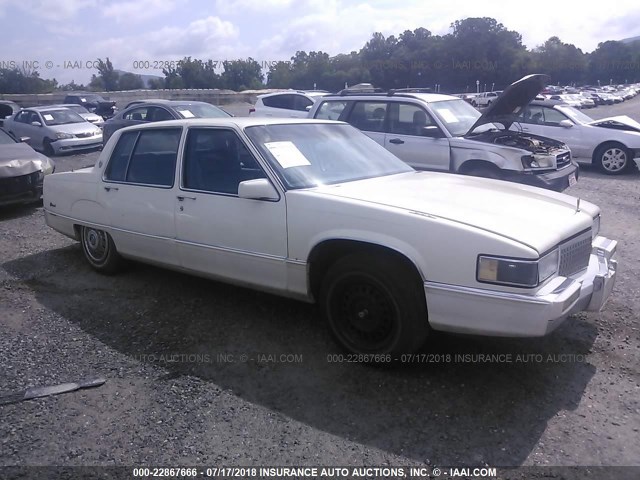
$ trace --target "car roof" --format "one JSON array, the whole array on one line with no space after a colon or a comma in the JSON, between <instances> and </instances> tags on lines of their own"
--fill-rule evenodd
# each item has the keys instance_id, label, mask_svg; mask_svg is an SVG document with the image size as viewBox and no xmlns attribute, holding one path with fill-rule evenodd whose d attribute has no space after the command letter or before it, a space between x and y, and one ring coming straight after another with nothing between
<instances>
[{"instance_id":1,"label":"car roof","mask_svg":"<svg viewBox=\"0 0 640 480\"><path fill-rule=\"evenodd\" d=\"M322 96L331 95L325 91L320 91L290 90L284 90L286 91L273 92L265 94L258 95L257 98L265 98L267 97L287 94L295 94L311 96Z\"/></svg>"},{"instance_id":2,"label":"car roof","mask_svg":"<svg viewBox=\"0 0 640 480\"><path fill-rule=\"evenodd\" d=\"M535 100L531 101L529 105L540 106L553 107L559 105L565 106L569 106L568 104L562 101L554 100L546 99L548 100Z\"/></svg>"},{"instance_id":3,"label":"car roof","mask_svg":"<svg viewBox=\"0 0 640 480\"><path fill-rule=\"evenodd\" d=\"M326 120L299 118L256 117L225 117L223 118L202 118L170 120L159 122L153 122L126 127L121 130L129 130L178 126L183 127L195 127L199 126L204 127L208 126L227 127L234 127L242 128L254 126L279 125L292 124L339 124L346 125L345 123L331 120Z\"/></svg>"},{"instance_id":4,"label":"car roof","mask_svg":"<svg viewBox=\"0 0 640 480\"><path fill-rule=\"evenodd\" d=\"M129 107L140 106L144 105L145 106L156 104L159 105L165 105L169 106L174 105L204 104L214 106L214 105L202 101L184 100L153 99L146 100L137 100L130 102Z\"/></svg>"},{"instance_id":5,"label":"car roof","mask_svg":"<svg viewBox=\"0 0 640 480\"><path fill-rule=\"evenodd\" d=\"M55 105L50 105L47 107L52 108L60 107L69 108L75 108L80 107L85 108L81 105L75 104L53 104Z\"/></svg>"},{"instance_id":6,"label":"car roof","mask_svg":"<svg viewBox=\"0 0 640 480\"><path fill-rule=\"evenodd\" d=\"M461 98L453 95L440 94L434 93L410 93L406 92L374 93L350 93L348 92L344 94L332 94L326 97L327 100L340 99L344 100L351 99L360 99L373 100L382 98L387 99L399 99L414 98L429 103L448 100L461 100Z\"/></svg>"},{"instance_id":7,"label":"car roof","mask_svg":"<svg viewBox=\"0 0 640 480\"><path fill-rule=\"evenodd\" d=\"M47 106L41 106L27 107L26 109L40 112L44 111L53 110L60 110L68 108L66 106L58 105L49 105Z\"/></svg>"}]
</instances>

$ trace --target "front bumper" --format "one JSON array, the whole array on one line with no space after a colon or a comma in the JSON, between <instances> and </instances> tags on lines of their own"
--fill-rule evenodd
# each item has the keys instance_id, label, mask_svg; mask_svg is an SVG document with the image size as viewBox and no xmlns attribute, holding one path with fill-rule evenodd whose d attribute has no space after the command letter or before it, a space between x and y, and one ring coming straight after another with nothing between
<instances>
[{"instance_id":1,"label":"front bumper","mask_svg":"<svg viewBox=\"0 0 640 480\"><path fill-rule=\"evenodd\" d=\"M597 237L593 242L592 251L587 269L574 277L557 277L544 286L534 295L498 291L425 282L424 286L430 324L435 330L495 336L519 336L530 337L546 335L559 326L569 315L582 311L598 311L602 309L615 284L617 264L615 257L617 242L603 237Z\"/></svg>"},{"instance_id":2,"label":"front bumper","mask_svg":"<svg viewBox=\"0 0 640 480\"><path fill-rule=\"evenodd\" d=\"M56 154L67 152L96 148L102 146L102 134L84 138L61 139L57 140L51 144Z\"/></svg>"},{"instance_id":3,"label":"front bumper","mask_svg":"<svg viewBox=\"0 0 640 480\"><path fill-rule=\"evenodd\" d=\"M547 173L536 174L529 172L524 173L520 172L509 177L508 180L533 186L544 188L558 192L562 192L570 186L569 179L574 174L576 181L579 177L579 165L573 161L563 168Z\"/></svg>"},{"instance_id":4,"label":"front bumper","mask_svg":"<svg viewBox=\"0 0 640 480\"><path fill-rule=\"evenodd\" d=\"M5 178L0 178L0 206L38 202L42 196L43 183L40 171L21 176Z\"/></svg>"}]
</instances>

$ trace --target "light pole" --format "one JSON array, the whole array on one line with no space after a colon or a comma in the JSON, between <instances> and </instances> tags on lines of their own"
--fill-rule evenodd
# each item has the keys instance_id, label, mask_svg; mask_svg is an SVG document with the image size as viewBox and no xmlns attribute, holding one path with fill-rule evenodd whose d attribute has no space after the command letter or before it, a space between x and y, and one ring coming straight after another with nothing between
<instances>
[{"instance_id":1,"label":"light pole","mask_svg":"<svg viewBox=\"0 0 640 480\"><path fill-rule=\"evenodd\" d=\"M476 80L476 93L479 93L479 89L480 81L478 80Z\"/></svg>"},{"instance_id":2,"label":"light pole","mask_svg":"<svg viewBox=\"0 0 640 480\"><path fill-rule=\"evenodd\" d=\"M495 84L493 81L492 83L491 90L493 93Z\"/></svg>"}]
</instances>

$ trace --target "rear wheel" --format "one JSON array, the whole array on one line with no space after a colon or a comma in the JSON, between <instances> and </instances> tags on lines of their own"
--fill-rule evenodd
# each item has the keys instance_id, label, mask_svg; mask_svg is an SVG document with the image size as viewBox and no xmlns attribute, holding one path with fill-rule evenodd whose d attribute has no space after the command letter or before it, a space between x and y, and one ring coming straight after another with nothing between
<instances>
[{"instance_id":1,"label":"rear wheel","mask_svg":"<svg viewBox=\"0 0 640 480\"><path fill-rule=\"evenodd\" d=\"M96 270L102 273L111 274L115 273L122 267L122 259L118 253L112 239L108 233L98 229L83 226L81 229L81 243L85 257L91 266Z\"/></svg>"},{"instance_id":2,"label":"rear wheel","mask_svg":"<svg viewBox=\"0 0 640 480\"><path fill-rule=\"evenodd\" d=\"M474 176L485 178L494 179L503 179L500 170L496 167L491 166L487 165L477 165L470 167L463 172L467 175Z\"/></svg>"},{"instance_id":3,"label":"rear wheel","mask_svg":"<svg viewBox=\"0 0 640 480\"><path fill-rule=\"evenodd\" d=\"M338 343L350 352L361 354L396 354L413 352L423 345L429 331L427 309L421 279L413 269L399 260L389 255L352 254L340 259L329 269L322 283L320 301L331 331Z\"/></svg>"},{"instance_id":4,"label":"rear wheel","mask_svg":"<svg viewBox=\"0 0 640 480\"><path fill-rule=\"evenodd\" d=\"M594 160L597 166L605 173L611 175L616 175L621 174L627 171L632 167L633 161L633 155L627 148L620 144L614 143L608 143L598 148L594 154Z\"/></svg>"}]
</instances>

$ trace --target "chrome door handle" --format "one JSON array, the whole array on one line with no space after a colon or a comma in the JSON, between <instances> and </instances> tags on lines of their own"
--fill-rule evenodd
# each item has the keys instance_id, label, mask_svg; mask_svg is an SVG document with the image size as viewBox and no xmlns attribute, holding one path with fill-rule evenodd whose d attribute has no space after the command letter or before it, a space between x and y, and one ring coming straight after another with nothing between
<instances>
[{"instance_id":1,"label":"chrome door handle","mask_svg":"<svg viewBox=\"0 0 640 480\"><path fill-rule=\"evenodd\" d=\"M185 199L196 200L196 197L186 196L182 195L178 195L177 198L180 201L184 201Z\"/></svg>"},{"instance_id":2,"label":"chrome door handle","mask_svg":"<svg viewBox=\"0 0 640 480\"><path fill-rule=\"evenodd\" d=\"M389 140L389 143L396 144L402 144L406 143L402 140L398 138L394 138L394 139Z\"/></svg>"},{"instance_id":3,"label":"chrome door handle","mask_svg":"<svg viewBox=\"0 0 640 480\"><path fill-rule=\"evenodd\" d=\"M118 191L119 189L118 187L104 186L104 188L106 191L115 190L113 191Z\"/></svg>"}]
</instances>

